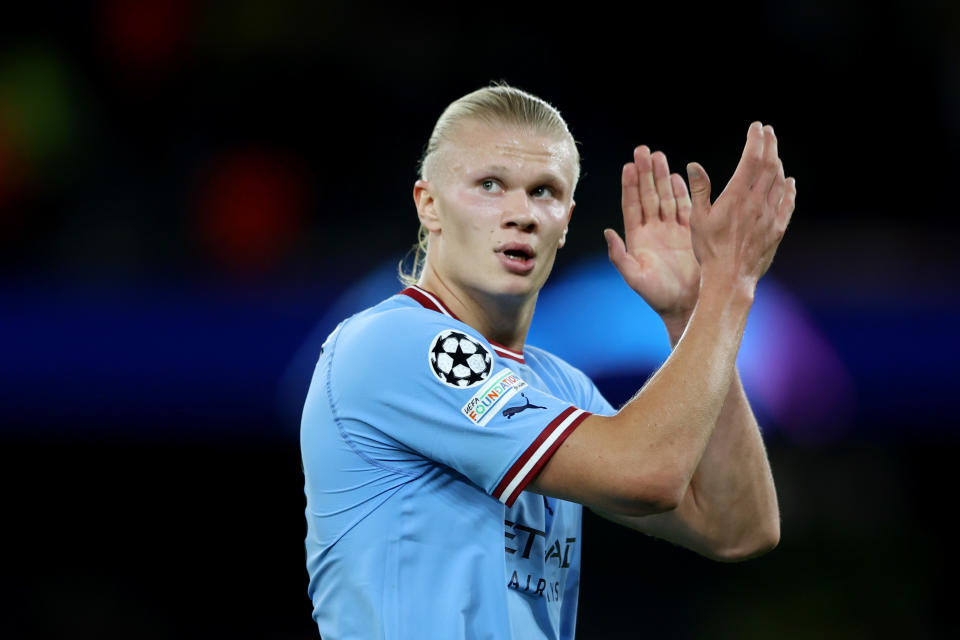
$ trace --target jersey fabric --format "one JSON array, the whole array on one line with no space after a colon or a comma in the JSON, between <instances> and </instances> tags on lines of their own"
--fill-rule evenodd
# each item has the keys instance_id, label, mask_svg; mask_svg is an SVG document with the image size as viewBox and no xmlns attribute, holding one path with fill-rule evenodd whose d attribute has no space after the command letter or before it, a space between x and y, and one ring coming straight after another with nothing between
<instances>
[{"instance_id":1,"label":"jersey fabric","mask_svg":"<svg viewBox=\"0 0 960 640\"><path fill-rule=\"evenodd\" d=\"M576 617L581 536L581 505L523 491L562 442L590 413L613 414L613 410L585 374L545 351L528 347L521 353L491 342L457 318L431 293L414 286L342 322L325 341L306 399L301 426L301 446L306 496L308 593L323 640L374 639L572 639Z\"/></svg>"}]
</instances>

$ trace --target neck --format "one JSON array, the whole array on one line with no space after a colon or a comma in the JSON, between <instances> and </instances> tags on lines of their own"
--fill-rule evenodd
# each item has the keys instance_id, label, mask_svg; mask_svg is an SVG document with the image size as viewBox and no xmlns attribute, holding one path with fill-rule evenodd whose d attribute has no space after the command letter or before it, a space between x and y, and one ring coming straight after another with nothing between
<instances>
[{"instance_id":1,"label":"neck","mask_svg":"<svg viewBox=\"0 0 960 640\"><path fill-rule=\"evenodd\" d=\"M471 288L459 287L430 268L428 264L417 285L439 297L461 321L477 330L487 339L514 350L522 352L532 319L537 299L537 293L527 296L494 295Z\"/></svg>"}]
</instances>

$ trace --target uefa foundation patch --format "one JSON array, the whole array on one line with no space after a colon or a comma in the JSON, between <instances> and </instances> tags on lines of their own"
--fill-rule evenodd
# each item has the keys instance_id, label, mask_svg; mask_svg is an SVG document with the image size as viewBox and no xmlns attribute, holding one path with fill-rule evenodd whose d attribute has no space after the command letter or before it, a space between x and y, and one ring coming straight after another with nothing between
<instances>
[{"instance_id":1,"label":"uefa foundation patch","mask_svg":"<svg viewBox=\"0 0 960 640\"><path fill-rule=\"evenodd\" d=\"M482 387L461 409L464 416L473 423L482 426L486 426L496 412L497 408L505 405L517 392L526 387L527 383L506 367L490 378L489 382Z\"/></svg>"}]
</instances>

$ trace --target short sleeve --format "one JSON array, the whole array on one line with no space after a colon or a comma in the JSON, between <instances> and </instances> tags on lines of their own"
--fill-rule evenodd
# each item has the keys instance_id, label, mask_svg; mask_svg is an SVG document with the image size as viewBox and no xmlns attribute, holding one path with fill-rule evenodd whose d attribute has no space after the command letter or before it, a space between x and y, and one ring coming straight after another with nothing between
<instances>
[{"instance_id":1,"label":"short sleeve","mask_svg":"<svg viewBox=\"0 0 960 640\"><path fill-rule=\"evenodd\" d=\"M429 310L396 309L355 319L345 324L330 347L329 399L341 435L369 462L404 473L416 473L426 460L451 467L498 500L511 506L524 487L533 479L561 443L591 413L530 385L475 330L460 322Z\"/></svg>"},{"instance_id":2,"label":"short sleeve","mask_svg":"<svg viewBox=\"0 0 960 640\"><path fill-rule=\"evenodd\" d=\"M578 370L577 372L583 379L586 392L586 397L580 405L593 414L604 416L611 416L618 413L587 376Z\"/></svg>"}]
</instances>

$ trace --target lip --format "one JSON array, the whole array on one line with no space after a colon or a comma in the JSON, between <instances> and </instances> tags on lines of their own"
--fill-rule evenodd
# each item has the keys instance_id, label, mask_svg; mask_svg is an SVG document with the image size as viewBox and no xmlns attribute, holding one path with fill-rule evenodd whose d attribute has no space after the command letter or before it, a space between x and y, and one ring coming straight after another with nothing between
<instances>
[{"instance_id":1,"label":"lip","mask_svg":"<svg viewBox=\"0 0 960 640\"><path fill-rule=\"evenodd\" d=\"M513 242L503 244L495 250L499 260L509 272L524 275L530 273L535 266L536 253L532 246L522 243ZM506 251L517 251L522 252L528 256L526 259L520 260L507 255Z\"/></svg>"}]
</instances>

